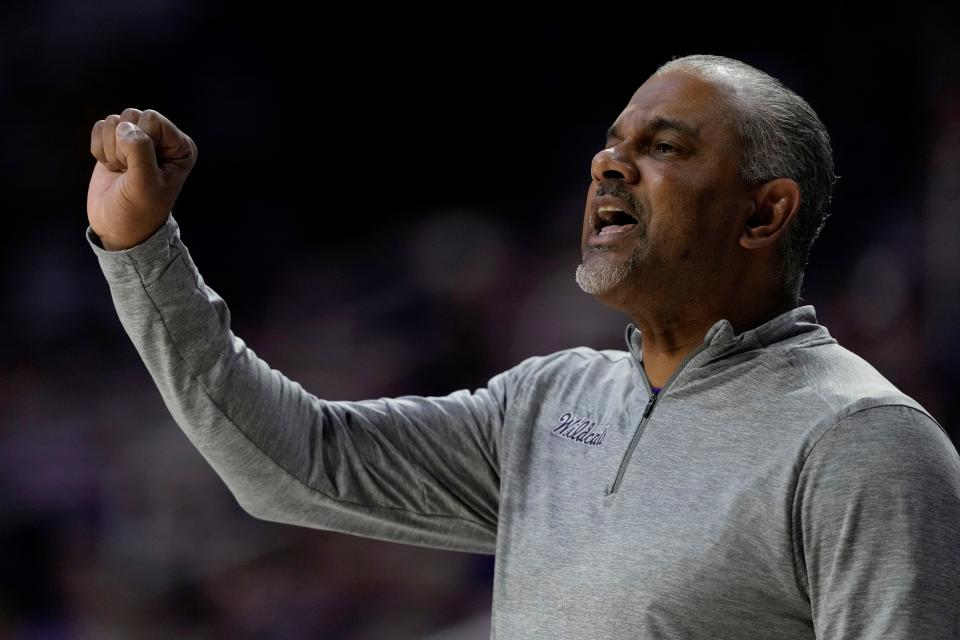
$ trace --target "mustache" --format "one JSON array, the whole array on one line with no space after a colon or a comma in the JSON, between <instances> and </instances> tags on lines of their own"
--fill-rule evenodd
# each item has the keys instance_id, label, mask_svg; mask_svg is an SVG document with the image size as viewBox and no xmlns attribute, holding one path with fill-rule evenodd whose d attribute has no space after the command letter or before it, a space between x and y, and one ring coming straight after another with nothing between
<instances>
[{"instance_id":1,"label":"mustache","mask_svg":"<svg viewBox=\"0 0 960 640\"><path fill-rule=\"evenodd\" d=\"M642 204L628 191L616 182L601 182L597 188L594 197L598 197L607 195L611 195L620 199L627 203L641 220L645 216Z\"/></svg>"}]
</instances>

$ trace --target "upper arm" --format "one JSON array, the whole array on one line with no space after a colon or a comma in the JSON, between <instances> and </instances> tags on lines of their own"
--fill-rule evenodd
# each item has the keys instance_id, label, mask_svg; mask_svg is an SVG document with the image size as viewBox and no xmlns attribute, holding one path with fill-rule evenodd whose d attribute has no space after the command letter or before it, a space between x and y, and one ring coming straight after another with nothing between
<instances>
[{"instance_id":1,"label":"upper arm","mask_svg":"<svg viewBox=\"0 0 960 640\"><path fill-rule=\"evenodd\" d=\"M479 522L495 534L498 514L500 467L500 437L517 370L507 370L492 377L485 386L472 391L461 389L443 396L412 395L356 401L320 401L320 412L324 419L310 426L314 432L301 435L317 442L306 449L311 454L304 460L303 474L313 486L331 495L343 495L360 491L366 494L358 497L370 502L391 505L445 517L455 517Z\"/></svg>"},{"instance_id":2,"label":"upper arm","mask_svg":"<svg viewBox=\"0 0 960 640\"><path fill-rule=\"evenodd\" d=\"M499 507L500 467L500 439L506 413L534 358L491 377L485 386L472 391L461 389L443 396L410 395L355 401L334 401L317 398L278 372L271 372L275 384L249 385L249 393L236 395L250 405L240 410L250 438L272 463L284 467L286 479L276 473L247 509L260 518L323 528L402 542L492 553L495 545ZM264 394L288 397L284 400L263 398Z\"/></svg>"},{"instance_id":3,"label":"upper arm","mask_svg":"<svg viewBox=\"0 0 960 640\"><path fill-rule=\"evenodd\" d=\"M800 471L794 508L795 526L802 555L801 580L808 591L817 637L830 639L881 638L897 639L918 638L933 639L960 638L960 455L938 424L922 412L906 406L890 405L865 409L841 419L813 446Z\"/></svg>"}]
</instances>

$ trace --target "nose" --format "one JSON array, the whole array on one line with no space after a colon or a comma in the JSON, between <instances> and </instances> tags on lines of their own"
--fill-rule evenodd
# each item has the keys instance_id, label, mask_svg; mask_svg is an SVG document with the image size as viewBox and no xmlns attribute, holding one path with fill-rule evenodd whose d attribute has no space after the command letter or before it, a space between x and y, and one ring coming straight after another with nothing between
<instances>
[{"instance_id":1,"label":"nose","mask_svg":"<svg viewBox=\"0 0 960 640\"><path fill-rule=\"evenodd\" d=\"M618 179L631 183L636 182L639 177L639 172L633 163L623 157L619 145L601 150L592 159L591 170L593 179L598 182L605 180Z\"/></svg>"}]
</instances>

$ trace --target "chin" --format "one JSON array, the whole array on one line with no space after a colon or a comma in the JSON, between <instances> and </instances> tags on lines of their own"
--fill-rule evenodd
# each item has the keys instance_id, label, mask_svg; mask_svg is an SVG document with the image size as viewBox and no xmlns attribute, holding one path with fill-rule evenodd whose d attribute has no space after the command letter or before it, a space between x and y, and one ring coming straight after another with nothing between
<instances>
[{"instance_id":1,"label":"chin","mask_svg":"<svg viewBox=\"0 0 960 640\"><path fill-rule=\"evenodd\" d=\"M611 264L605 260L586 259L576 268L575 281L584 292L599 296L614 293L628 277L632 271L632 265L629 261L619 262Z\"/></svg>"}]
</instances>

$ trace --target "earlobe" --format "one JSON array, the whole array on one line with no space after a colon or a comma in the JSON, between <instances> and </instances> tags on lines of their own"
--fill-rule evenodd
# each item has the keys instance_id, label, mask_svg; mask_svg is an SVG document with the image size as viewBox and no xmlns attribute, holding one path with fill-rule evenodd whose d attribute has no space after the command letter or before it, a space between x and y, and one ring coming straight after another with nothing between
<instances>
[{"instance_id":1,"label":"earlobe","mask_svg":"<svg viewBox=\"0 0 960 640\"><path fill-rule=\"evenodd\" d=\"M756 249L771 245L784 234L799 210L801 196L799 186L793 179L781 178L766 182L757 189L752 213L745 221L739 241L740 246L749 249Z\"/></svg>"}]
</instances>

